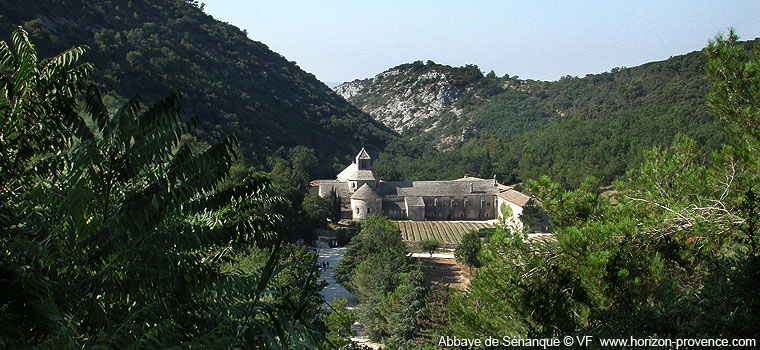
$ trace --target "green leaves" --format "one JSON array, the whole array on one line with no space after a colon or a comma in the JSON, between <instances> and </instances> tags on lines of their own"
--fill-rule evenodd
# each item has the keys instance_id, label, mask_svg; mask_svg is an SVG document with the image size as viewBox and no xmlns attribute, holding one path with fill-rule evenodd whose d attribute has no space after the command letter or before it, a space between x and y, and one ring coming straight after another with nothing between
<instances>
[{"instance_id":1,"label":"green leaves","mask_svg":"<svg viewBox=\"0 0 760 350\"><path fill-rule=\"evenodd\" d=\"M434 239L426 239L420 242L420 248L424 251L429 253L432 258L432 254L436 251L441 248L441 243L438 241Z\"/></svg>"},{"instance_id":2,"label":"green leaves","mask_svg":"<svg viewBox=\"0 0 760 350\"><path fill-rule=\"evenodd\" d=\"M462 236L460 244L455 248L455 256L458 263L469 266L470 269L480 267L480 262L478 258L478 255L481 249L481 243L479 235L477 231L470 231Z\"/></svg>"},{"instance_id":3,"label":"green leaves","mask_svg":"<svg viewBox=\"0 0 760 350\"><path fill-rule=\"evenodd\" d=\"M753 138L757 142L760 137L760 86L760 65L757 60L760 48L756 45L750 53L739 42L739 38L732 27L727 36L719 35L703 50L709 59L705 70L712 81L713 86L708 97L708 103L713 110L715 115L729 122L734 131Z\"/></svg>"},{"instance_id":4,"label":"green leaves","mask_svg":"<svg viewBox=\"0 0 760 350\"><path fill-rule=\"evenodd\" d=\"M715 82L709 101L716 115L729 124L735 141L708 156L700 153L696 141L678 135L671 146L648 151L640 168L627 172L627 181L618 181L612 190L602 194L593 179L585 179L578 189L565 191L546 177L528 182L528 186L553 219L554 239L523 240L503 230L494 233L479 255L482 264L468 294L453 297L449 305L456 336L475 337L497 332L523 337L564 335L572 333L605 337L637 337L704 338L731 335L737 338L758 337L758 330L745 325L756 323L758 308L757 256L758 176L756 117L760 75L755 65L756 57L748 57L732 31L727 40L720 36L704 50L708 55L708 73Z\"/></svg>"},{"instance_id":5,"label":"green leaves","mask_svg":"<svg viewBox=\"0 0 760 350\"><path fill-rule=\"evenodd\" d=\"M0 130L2 134L0 141L0 166L4 171L3 179L13 179L26 170L27 160L40 153L49 152L62 143L66 135L81 132L84 125L76 115L76 101L72 98L84 82L93 67L89 64L75 65L78 58L86 51L86 47L77 47L69 50L57 59L38 62L36 52L25 31L20 27L12 33L13 50L4 42L0 47L0 61L3 73L0 77Z\"/></svg>"},{"instance_id":6,"label":"green leaves","mask_svg":"<svg viewBox=\"0 0 760 350\"><path fill-rule=\"evenodd\" d=\"M215 346L230 347L304 348L320 343L315 328L318 286L312 265L299 267L296 276L308 275L280 303L271 302L285 292L270 288L288 266L280 264L279 236L273 231L281 216L269 210L281 200L270 193L268 179L254 175L222 190L222 186L237 158L238 140L232 136L198 153L179 145L180 137L195 127L195 120L183 117L179 94L174 93L146 108L134 97L110 116L96 87L83 88L78 80L89 70L75 65L85 48L69 50L52 59L37 62L33 46L20 28L14 36L15 54L0 44L0 60L11 65L2 67L2 96L0 105L2 153L0 159L0 241L4 251L0 255L0 273L4 276L0 293L0 343L9 347L40 347L151 348ZM231 260L234 252L257 244L275 247L257 272L237 277L220 272L220 264ZM77 112L81 93L85 102L83 110L93 122L89 127Z\"/></svg>"},{"instance_id":7,"label":"green leaves","mask_svg":"<svg viewBox=\"0 0 760 350\"><path fill-rule=\"evenodd\" d=\"M387 217L372 214L368 219L363 221L360 234L353 237L340 262L335 268L337 279L346 286L359 298L360 306L358 313L358 318L364 326L366 334L375 341L384 341L403 348L409 348L420 335L420 324L426 291L423 283L422 273L412 265L407 255L407 247L401 239L401 233L397 226Z\"/></svg>"}]
</instances>

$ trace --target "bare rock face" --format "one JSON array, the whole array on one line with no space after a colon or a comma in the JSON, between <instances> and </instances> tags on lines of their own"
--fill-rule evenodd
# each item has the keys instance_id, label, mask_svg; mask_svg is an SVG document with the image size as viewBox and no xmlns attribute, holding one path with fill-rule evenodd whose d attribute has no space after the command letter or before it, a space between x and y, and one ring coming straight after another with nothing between
<instances>
[{"instance_id":1,"label":"bare rock face","mask_svg":"<svg viewBox=\"0 0 760 350\"><path fill-rule=\"evenodd\" d=\"M355 96L371 82L371 78L366 80L356 80L351 82L347 82L333 88L334 91L345 99L348 100Z\"/></svg>"},{"instance_id":2,"label":"bare rock face","mask_svg":"<svg viewBox=\"0 0 760 350\"><path fill-rule=\"evenodd\" d=\"M433 133L440 142L439 148L448 148L453 142L460 142L462 135L461 124L467 124L463 117L463 109L455 103L472 88L459 77L458 68L430 63L424 65L420 62L392 68L369 79L351 81L335 87L334 91L376 119L399 133L408 134L426 132ZM446 122L441 121L445 116ZM451 126L458 125L457 129Z\"/></svg>"}]
</instances>

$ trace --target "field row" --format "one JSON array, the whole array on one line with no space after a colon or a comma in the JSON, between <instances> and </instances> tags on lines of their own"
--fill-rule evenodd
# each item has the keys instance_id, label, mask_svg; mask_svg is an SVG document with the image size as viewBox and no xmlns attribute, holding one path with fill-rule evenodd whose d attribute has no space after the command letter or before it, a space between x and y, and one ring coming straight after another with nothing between
<instances>
[{"instance_id":1,"label":"field row","mask_svg":"<svg viewBox=\"0 0 760 350\"><path fill-rule=\"evenodd\" d=\"M404 240L419 242L426 239L434 239L445 244L452 245L458 244L465 233L475 230L493 226L489 223L485 222L464 222L442 221L395 221L400 229Z\"/></svg>"}]
</instances>

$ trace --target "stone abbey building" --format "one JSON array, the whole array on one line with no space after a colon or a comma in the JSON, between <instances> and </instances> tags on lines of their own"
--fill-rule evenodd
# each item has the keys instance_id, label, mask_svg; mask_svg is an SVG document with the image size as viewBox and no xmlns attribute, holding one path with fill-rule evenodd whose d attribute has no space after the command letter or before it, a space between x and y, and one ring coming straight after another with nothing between
<instances>
[{"instance_id":1,"label":"stone abbey building","mask_svg":"<svg viewBox=\"0 0 760 350\"><path fill-rule=\"evenodd\" d=\"M530 198L508 186L500 184L495 179L484 179L466 176L459 179L448 181L383 181L375 176L371 169L372 159L363 147L355 158L355 162L348 166L338 174L336 179L328 180L315 180L311 182L311 193L326 196L335 191L342 200L342 218L361 220L374 213L381 214L395 220L493 220L503 212L499 209L504 204L511 209L512 217L507 219L522 227L519 217Z\"/></svg>"}]
</instances>

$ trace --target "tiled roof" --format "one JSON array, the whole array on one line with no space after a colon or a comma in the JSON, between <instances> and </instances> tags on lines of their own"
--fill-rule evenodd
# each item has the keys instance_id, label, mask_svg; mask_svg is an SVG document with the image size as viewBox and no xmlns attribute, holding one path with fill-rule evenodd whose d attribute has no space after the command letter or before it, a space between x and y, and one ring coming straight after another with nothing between
<instances>
[{"instance_id":1,"label":"tiled roof","mask_svg":"<svg viewBox=\"0 0 760 350\"><path fill-rule=\"evenodd\" d=\"M358 169L356 163L352 163L337 175L337 179L343 181L347 181L349 176L353 174Z\"/></svg>"},{"instance_id":2,"label":"tiled roof","mask_svg":"<svg viewBox=\"0 0 760 350\"><path fill-rule=\"evenodd\" d=\"M380 193L384 196L400 196L404 197L413 196L419 197L428 196L459 196L485 194L495 195L498 194L498 187L493 185L493 180L477 180L473 179L472 181L439 181L387 182L381 182L380 189Z\"/></svg>"},{"instance_id":3,"label":"tiled roof","mask_svg":"<svg viewBox=\"0 0 760 350\"><path fill-rule=\"evenodd\" d=\"M522 193L512 189L510 189L503 192L499 193L499 197L503 198L505 200L522 207L525 206L530 199L530 197Z\"/></svg>"},{"instance_id":4,"label":"tiled roof","mask_svg":"<svg viewBox=\"0 0 760 350\"><path fill-rule=\"evenodd\" d=\"M371 170L356 170L355 172L348 176L348 180L373 180L371 181L377 180L377 179L374 174Z\"/></svg>"},{"instance_id":5,"label":"tiled roof","mask_svg":"<svg viewBox=\"0 0 760 350\"><path fill-rule=\"evenodd\" d=\"M379 197L375 191L369 186L365 183L350 197L351 199L368 200L374 199L378 199Z\"/></svg>"},{"instance_id":6,"label":"tiled roof","mask_svg":"<svg viewBox=\"0 0 760 350\"><path fill-rule=\"evenodd\" d=\"M423 200L422 197L410 196L404 198L407 206L412 207L424 207L425 205Z\"/></svg>"},{"instance_id":7,"label":"tiled roof","mask_svg":"<svg viewBox=\"0 0 760 350\"><path fill-rule=\"evenodd\" d=\"M513 187L495 183L495 179L483 179L469 176L449 181L402 181L380 182L379 188L374 190L365 183L352 195L349 188L349 181L374 181L379 180L371 170L358 170L357 163L352 163L339 174L337 180L316 180L311 183L320 186L323 195L333 190L343 198L366 199L376 199L380 198L404 200L408 206L425 206L422 197L453 197L487 195L496 195L505 200L520 206L525 206L530 199L530 197L513 189ZM363 149L356 158L363 159L369 159L367 152Z\"/></svg>"},{"instance_id":8,"label":"tiled roof","mask_svg":"<svg viewBox=\"0 0 760 350\"><path fill-rule=\"evenodd\" d=\"M343 198L350 198L351 194L349 190L348 184L349 183L335 180L316 180L311 183L320 186L322 195L328 194L331 190L335 190L337 195Z\"/></svg>"},{"instance_id":9,"label":"tiled roof","mask_svg":"<svg viewBox=\"0 0 760 350\"><path fill-rule=\"evenodd\" d=\"M452 181L485 181L486 179L479 178L475 177L467 176L465 176L459 179L451 180Z\"/></svg>"},{"instance_id":10,"label":"tiled roof","mask_svg":"<svg viewBox=\"0 0 760 350\"><path fill-rule=\"evenodd\" d=\"M341 181L358 180L372 181L377 180L374 174L371 170L358 170L358 167L356 163L352 163L352 164L348 166L342 171L337 175L337 180Z\"/></svg>"},{"instance_id":11,"label":"tiled roof","mask_svg":"<svg viewBox=\"0 0 760 350\"><path fill-rule=\"evenodd\" d=\"M387 210L403 210L404 208L404 202L400 200L391 200L383 199L382 204L382 208L384 211Z\"/></svg>"}]
</instances>

